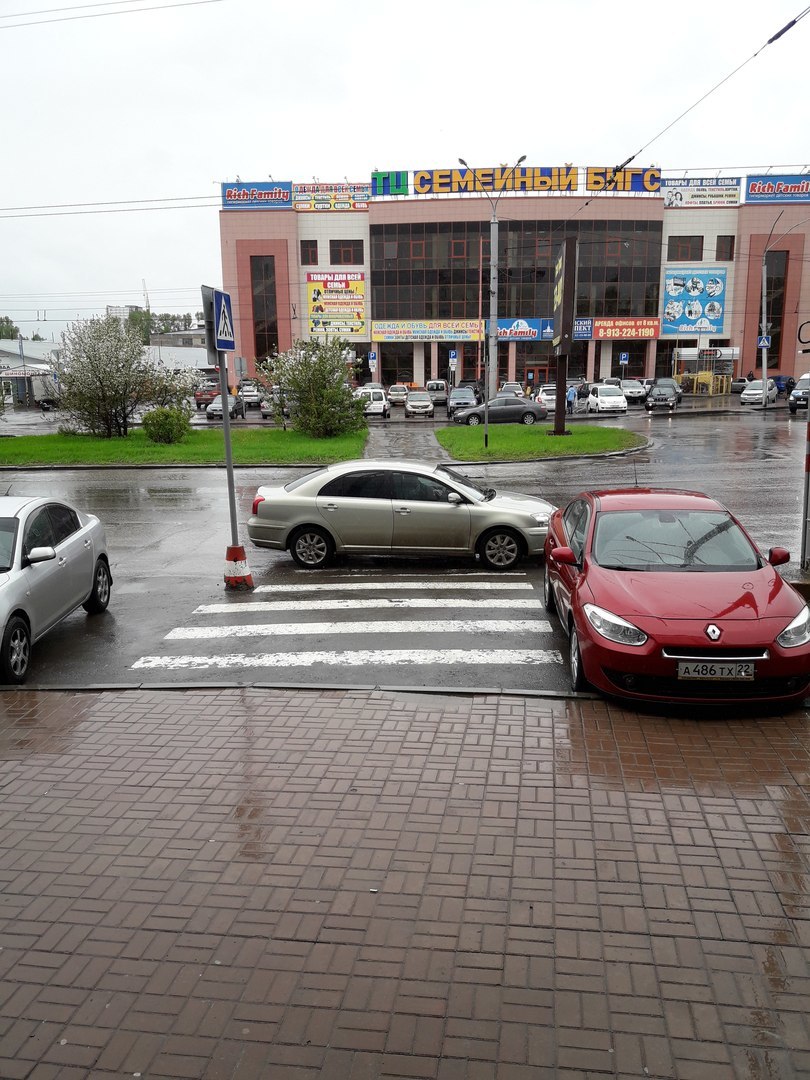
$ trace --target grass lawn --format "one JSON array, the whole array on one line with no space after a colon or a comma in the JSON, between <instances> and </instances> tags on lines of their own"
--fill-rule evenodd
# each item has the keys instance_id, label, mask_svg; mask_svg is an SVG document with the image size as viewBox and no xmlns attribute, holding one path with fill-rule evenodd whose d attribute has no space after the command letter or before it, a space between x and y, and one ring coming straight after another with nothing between
<instances>
[{"instance_id":1,"label":"grass lawn","mask_svg":"<svg viewBox=\"0 0 810 1080\"><path fill-rule=\"evenodd\" d=\"M0 466L50 465L55 466L83 465L87 466L104 465L133 466L155 464L178 465L225 464L223 429L193 430L180 444L164 445L150 442L141 428L135 428L128 438L101 439L93 436L52 434L20 436L0 439ZM320 464L362 457L367 433L363 431L330 439L313 439L290 430L262 429L258 430L232 430L232 452L234 465L250 465L307 463Z\"/></svg>"},{"instance_id":2,"label":"grass lawn","mask_svg":"<svg viewBox=\"0 0 810 1080\"><path fill-rule=\"evenodd\" d=\"M437 429L436 436L440 445L458 461L479 461L534 460L539 458L588 455L630 449L644 445L646 441L643 436L622 429L577 423L570 428L570 435L552 436L552 425L540 424L529 426L517 424L494 425L489 427L488 448L484 447L484 425L478 427L456 426Z\"/></svg>"}]
</instances>

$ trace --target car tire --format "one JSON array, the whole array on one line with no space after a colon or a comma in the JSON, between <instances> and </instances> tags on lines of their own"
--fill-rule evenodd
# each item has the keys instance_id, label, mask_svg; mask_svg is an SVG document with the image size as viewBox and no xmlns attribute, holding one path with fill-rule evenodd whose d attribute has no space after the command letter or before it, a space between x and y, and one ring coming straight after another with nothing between
<instances>
[{"instance_id":1,"label":"car tire","mask_svg":"<svg viewBox=\"0 0 810 1080\"><path fill-rule=\"evenodd\" d=\"M335 550L332 538L326 531L317 526L307 526L298 529L291 537L289 545L290 554L296 564L305 569L320 569L329 565L334 557Z\"/></svg>"},{"instance_id":2,"label":"car tire","mask_svg":"<svg viewBox=\"0 0 810 1080\"><path fill-rule=\"evenodd\" d=\"M552 614L556 611L556 604L553 592L551 586L547 561L544 565L543 584L543 598L545 610Z\"/></svg>"},{"instance_id":3,"label":"car tire","mask_svg":"<svg viewBox=\"0 0 810 1080\"><path fill-rule=\"evenodd\" d=\"M8 620L2 639L2 652L0 656L0 678L4 684L20 685L25 681L30 663L31 644L30 631L24 619L18 616L14 616Z\"/></svg>"},{"instance_id":4,"label":"car tire","mask_svg":"<svg viewBox=\"0 0 810 1080\"><path fill-rule=\"evenodd\" d=\"M575 627L572 625L570 630L569 643L569 658L571 681L571 687L574 692L583 692L589 690L589 684L583 673L581 651L579 646L578 637Z\"/></svg>"},{"instance_id":5,"label":"car tire","mask_svg":"<svg viewBox=\"0 0 810 1080\"><path fill-rule=\"evenodd\" d=\"M517 566L523 556L523 548L520 538L513 530L506 528L495 528L485 533L479 542L478 549L481 560L488 570L500 572L510 570Z\"/></svg>"},{"instance_id":6,"label":"car tire","mask_svg":"<svg viewBox=\"0 0 810 1080\"><path fill-rule=\"evenodd\" d=\"M467 418L466 423L467 426L478 426L482 423L480 417L476 415L472 415Z\"/></svg>"},{"instance_id":7,"label":"car tire","mask_svg":"<svg viewBox=\"0 0 810 1080\"><path fill-rule=\"evenodd\" d=\"M794 408L789 406L789 411L791 415L795 415L797 412L797 408Z\"/></svg>"},{"instance_id":8,"label":"car tire","mask_svg":"<svg viewBox=\"0 0 810 1080\"><path fill-rule=\"evenodd\" d=\"M104 559L97 559L94 570L93 579L93 586L89 596L82 606L88 614L99 614L106 610L110 602L112 579L108 564Z\"/></svg>"},{"instance_id":9,"label":"car tire","mask_svg":"<svg viewBox=\"0 0 810 1080\"><path fill-rule=\"evenodd\" d=\"M534 424L536 422L536 418L534 414L530 412L522 414L521 420L522 424L529 426Z\"/></svg>"}]
</instances>

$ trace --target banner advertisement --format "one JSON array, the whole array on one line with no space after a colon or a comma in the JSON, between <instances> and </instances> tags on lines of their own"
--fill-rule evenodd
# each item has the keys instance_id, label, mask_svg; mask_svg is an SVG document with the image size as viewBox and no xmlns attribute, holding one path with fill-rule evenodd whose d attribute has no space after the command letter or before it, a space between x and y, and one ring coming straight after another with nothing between
<instances>
[{"instance_id":1,"label":"banner advertisement","mask_svg":"<svg viewBox=\"0 0 810 1080\"><path fill-rule=\"evenodd\" d=\"M661 186L664 196L664 207L668 209L734 206L740 204L741 190L741 179L737 177L724 178L716 177L712 178L662 179Z\"/></svg>"},{"instance_id":2,"label":"banner advertisement","mask_svg":"<svg viewBox=\"0 0 810 1080\"><path fill-rule=\"evenodd\" d=\"M479 341L484 339L484 322L476 320L398 320L372 321L371 341L389 342L402 341L452 341L456 342Z\"/></svg>"},{"instance_id":3,"label":"banner advertisement","mask_svg":"<svg viewBox=\"0 0 810 1080\"><path fill-rule=\"evenodd\" d=\"M806 202L810 201L810 176L801 174L783 175L749 175L746 180L745 201L749 203L759 203Z\"/></svg>"},{"instance_id":4,"label":"banner advertisement","mask_svg":"<svg viewBox=\"0 0 810 1080\"><path fill-rule=\"evenodd\" d=\"M590 340L593 336L593 318L575 318L574 322L572 340Z\"/></svg>"},{"instance_id":5,"label":"banner advertisement","mask_svg":"<svg viewBox=\"0 0 810 1080\"><path fill-rule=\"evenodd\" d=\"M371 180L371 197L399 195L425 195L475 193L508 191L522 193L563 192L576 193L580 188L585 191L612 191L620 193L658 193L661 185L660 169L652 167L619 170L609 167L580 167L567 165L551 167L511 167L503 166L471 169L463 167L410 171L394 170L373 172Z\"/></svg>"},{"instance_id":6,"label":"banner advertisement","mask_svg":"<svg viewBox=\"0 0 810 1080\"><path fill-rule=\"evenodd\" d=\"M221 183L222 209L290 209L292 205L292 182L273 182L243 183L238 181L232 184Z\"/></svg>"},{"instance_id":7,"label":"banner advertisement","mask_svg":"<svg viewBox=\"0 0 810 1080\"><path fill-rule=\"evenodd\" d=\"M654 318L615 317L617 318L593 318L592 339L651 339L660 337L660 319Z\"/></svg>"},{"instance_id":8,"label":"banner advertisement","mask_svg":"<svg viewBox=\"0 0 810 1080\"><path fill-rule=\"evenodd\" d=\"M362 335L365 327L365 275L361 272L326 272L322 273L307 273L306 280L309 331L311 335L323 334L347 337Z\"/></svg>"},{"instance_id":9,"label":"banner advertisement","mask_svg":"<svg viewBox=\"0 0 810 1080\"><path fill-rule=\"evenodd\" d=\"M497 323L497 335L499 340L553 340L553 319L547 318L531 318L525 319L517 318L498 318Z\"/></svg>"},{"instance_id":10,"label":"banner advertisement","mask_svg":"<svg viewBox=\"0 0 810 1080\"><path fill-rule=\"evenodd\" d=\"M663 334L667 336L682 335L724 335L724 324L726 301L727 267L677 267L665 266L664 288Z\"/></svg>"},{"instance_id":11,"label":"banner advertisement","mask_svg":"<svg viewBox=\"0 0 810 1080\"><path fill-rule=\"evenodd\" d=\"M367 211L372 187L368 181L357 183L336 183L292 184L292 201L293 209L300 212L351 211Z\"/></svg>"}]
</instances>

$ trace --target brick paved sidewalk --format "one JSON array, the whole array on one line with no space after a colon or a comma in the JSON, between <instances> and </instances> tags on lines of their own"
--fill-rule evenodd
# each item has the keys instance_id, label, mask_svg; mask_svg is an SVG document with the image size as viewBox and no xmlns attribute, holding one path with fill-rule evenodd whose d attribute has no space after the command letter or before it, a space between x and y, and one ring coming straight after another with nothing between
<instances>
[{"instance_id":1,"label":"brick paved sidewalk","mask_svg":"<svg viewBox=\"0 0 810 1080\"><path fill-rule=\"evenodd\" d=\"M0 806L0 1077L57 1080L118 1077L272 1080L534 1080L633 1077L769 1080L810 1075L810 712L762 720L647 717L600 701L231 688L219 691L9 692L0 694L0 751L3 761Z\"/></svg>"}]
</instances>

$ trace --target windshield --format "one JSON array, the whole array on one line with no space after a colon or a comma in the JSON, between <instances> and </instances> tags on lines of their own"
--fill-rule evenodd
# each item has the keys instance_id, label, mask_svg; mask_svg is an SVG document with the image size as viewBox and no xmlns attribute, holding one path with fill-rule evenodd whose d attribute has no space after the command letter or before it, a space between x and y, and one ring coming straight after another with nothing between
<instances>
[{"instance_id":1,"label":"windshield","mask_svg":"<svg viewBox=\"0 0 810 1080\"><path fill-rule=\"evenodd\" d=\"M635 380L626 380L621 383L623 389L641 389L641 383Z\"/></svg>"},{"instance_id":2,"label":"windshield","mask_svg":"<svg viewBox=\"0 0 810 1080\"><path fill-rule=\"evenodd\" d=\"M424 392L411 392L408 396L412 401L417 402L422 402L430 400L428 393Z\"/></svg>"},{"instance_id":3,"label":"windshield","mask_svg":"<svg viewBox=\"0 0 810 1080\"><path fill-rule=\"evenodd\" d=\"M758 390L761 392L762 388L762 380L752 380L754 381L749 381L746 389L755 391Z\"/></svg>"},{"instance_id":4,"label":"windshield","mask_svg":"<svg viewBox=\"0 0 810 1080\"><path fill-rule=\"evenodd\" d=\"M802 376L798 381L794 389L801 390L806 390L810 389L810 376Z\"/></svg>"},{"instance_id":5,"label":"windshield","mask_svg":"<svg viewBox=\"0 0 810 1080\"><path fill-rule=\"evenodd\" d=\"M651 571L692 571L737 572L758 570L763 563L743 532L727 512L722 511L648 510L599 513L596 521L592 556L598 564L608 569Z\"/></svg>"},{"instance_id":6,"label":"windshield","mask_svg":"<svg viewBox=\"0 0 810 1080\"><path fill-rule=\"evenodd\" d=\"M619 387L611 386L605 386L600 388L601 396L621 396L622 392Z\"/></svg>"},{"instance_id":7,"label":"windshield","mask_svg":"<svg viewBox=\"0 0 810 1080\"><path fill-rule=\"evenodd\" d=\"M0 521L0 572L8 571L11 567L12 558L17 519L13 518L2 518Z\"/></svg>"}]
</instances>

